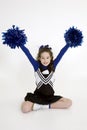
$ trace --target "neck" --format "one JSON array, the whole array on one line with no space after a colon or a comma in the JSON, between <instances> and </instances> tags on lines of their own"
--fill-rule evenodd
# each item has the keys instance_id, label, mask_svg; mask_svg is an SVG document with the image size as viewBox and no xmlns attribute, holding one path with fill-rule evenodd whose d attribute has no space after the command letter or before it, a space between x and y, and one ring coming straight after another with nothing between
<instances>
[{"instance_id":1,"label":"neck","mask_svg":"<svg viewBox=\"0 0 87 130\"><path fill-rule=\"evenodd\" d=\"M44 65L40 63L40 68L44 70L47 69L48 66L44 66Z\"/></svg>"}]
</instances>

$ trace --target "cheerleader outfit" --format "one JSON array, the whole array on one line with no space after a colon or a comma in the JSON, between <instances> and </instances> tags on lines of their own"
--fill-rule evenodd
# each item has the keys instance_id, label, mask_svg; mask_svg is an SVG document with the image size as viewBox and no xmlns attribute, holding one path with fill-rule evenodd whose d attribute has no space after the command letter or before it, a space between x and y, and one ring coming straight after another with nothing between
<instances>
[{"instance_id":1,"label":"cheerleader outfit","mask_svg":"<svg viewBox=\"0 0 87 130\"><path fill-rule=\"evenodd\" d=\"M34 92L35 93L32 93L28 92L25 97L24 100L26 101L30 101L34 103L45 105L50 104L57 101L63 97L59 95L54 95L54 93L55 93L53 88L53 84L55 80L54 73L56 72L52 71L50 72L48 68L48 66L45 66L40 63L33 58L30 52L25 46L21 46L21 48L28 58L32 65L34 69L34 71L36 82L36 88ZM62 57L69 47L68 43L67 45L64 46L61 50L57 57L55 58L53 62L54 68L55 69ZM42 69L42 70L40 69L41 67Z\"/></svg>"}]
</instances>

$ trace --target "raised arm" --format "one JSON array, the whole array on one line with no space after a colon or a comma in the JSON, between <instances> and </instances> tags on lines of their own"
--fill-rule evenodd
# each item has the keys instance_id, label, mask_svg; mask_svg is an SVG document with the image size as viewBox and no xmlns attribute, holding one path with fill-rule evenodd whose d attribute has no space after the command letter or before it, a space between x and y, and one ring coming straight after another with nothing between
<instances>
[{"instance_id":1,"label":"raised arm","mask_svg":"<svg viewBox=\"0 0 87 130\"><path fill-rule=\"evenodd\" d=\"M28 49L23 45L21 46L20 47L27 57L31 63L34 68L35 72L38 68L38 63L33 57Z\"/></svg>"},{"instance_id":2,"label":"raised arm","mask_svg":"<svg viewBox=\"0 0 87 130\"><path fill-rule=\"evenodd\" d=\"M60 51L56 58L54 60L54 68L56 68L57 64L58 64L65 53L68 49L69 48L69 44L66 44Z\"/></svg>"},{"instance_id":3,"label":"raised arm","mask_svg":"<svg viewBox=\"0 0 87 130\"><path fill-rule=\"evenodd\" d=\"M25 34L24 35L24 30L20 30L17 26L16 28L14 24L12 27L13 28L8 29L7 31L2 33L3 34L2 36L3 44L7 44L10 48L11 46L11 49L15 49L17 46L18 48L21 47L21 48L28 58L33 66L35 71L37 70L39 65L37 61L33 58L29 51L24 45L26 44L27 40L27 38ZM67 44L63 47L58 55L55 59L54 61L54 65L55 69L57 65L58 64L62 57L68 49L69 47L73 48L72 47L82 46L81 45L83 41L83 36L81 31L73 26L71 29L71 27L65 32L64 37Z\"/></svg>"}]
</instances>

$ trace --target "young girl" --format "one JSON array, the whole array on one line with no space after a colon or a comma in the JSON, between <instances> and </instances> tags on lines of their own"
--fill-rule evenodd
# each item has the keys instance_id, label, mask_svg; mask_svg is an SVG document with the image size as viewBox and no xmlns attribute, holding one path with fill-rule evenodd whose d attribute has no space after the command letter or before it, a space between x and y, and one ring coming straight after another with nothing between
<instances>
[{"instance_id":1,"label":"young girl","mask_svg":"<svg viewBox=\"0 0 87 130\"><path fill-rule=\"evenodd\" d=\"M76 28L73 27L75 26L69 28L64 35L65 40L67 44L63 47L58 55L54 60L53 58L53 54L50 47L48 45L42 46L39 49L38 55L37 56L37 60L34 59L29 51L24 45L25 43L26 45L27 38L25 34L24 35L24 30L19 30L19 28L14 25L12 29L8 29L7 32L3 32L3 36L2 36L4 41L3 44L7 44L9 46L13 49L15 49L17 46L18 48L20 47L24 53L25 53L32 65L34 69L36 81L36 86L37 86L34 92L35 93L27 93L26 97L25 95L25 100L22 104L22 110L24 113L29 112L33 110L37 110L43 108L61 109L68 108L72 105L72 101L69 99L59 95L54 95L53 84L55 79L54 78L54 73L58 64L62 57L68 49L70 46L71 48L74 47L81 46L81 44L83 40L83 36L81 31Z\"/></svg>"},{"instance_id":2,"label":"young girl","mask_svg":"<svg viewBox=\"0 0 87 130\"><path fill-rule=\"evenodd\" d=\"M27 48L25 46L21 46L21 48L24 52L30 61L34 69L35 73L36 82L36 86L37 86L34 92L35 93L27 93L26 97L25 95L25 100L22 104L22 112L27 113L25 112L29 112L33 110L37 110L43 108L61 109L68 108L72 105L72 101L70 99L62 97L63 96L57 95L59 96L55 95L54 96L53 84L55 79L54 78L54 73L57 65L64 54L67 50L69 46L68 44L66 45L64 46L66 47L63 47L58 56L53 60L53 54L50 47L48 45L44 46L41 46L39 49L38 55L37 56L37 60L34 59Z\"/></svg>"}]
</instances>

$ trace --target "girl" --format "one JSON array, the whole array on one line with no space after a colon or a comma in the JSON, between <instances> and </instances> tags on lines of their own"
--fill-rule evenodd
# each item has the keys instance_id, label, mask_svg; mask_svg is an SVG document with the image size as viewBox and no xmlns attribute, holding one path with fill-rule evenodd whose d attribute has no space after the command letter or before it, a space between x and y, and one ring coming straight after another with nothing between
<instances>
[{"instance_id":1,"label":"girl","mask_svg":"<svg viewBox=\"0 0 87 130\"><path fill-rule=\"evenodd\" d=\"M37 60L34 59L27 48L25 46L21 46L21 48L24 52L30 61L34 69L35 73L36 82L36 86L37 86L34 92L35 93L27 93L26 97L25 95L25 100L22 104L22 112L26 113L31 111L33 110L37 110L43 108L61 109L68 108L72 105L72 101L70 99L62 97L63 96L57 95L59 96L55 95L54 96L53 84L55 79L54 78L54 73L57 65L64 54L67 50L69 46L68 44L66 45L64 46L66 47L63 47L58 56L53 60L53 54L50 47L48 45L42 46L39 48L38 56L37 54Z\"/></svg>"},{"instance_id":2,"label":"girl","mask_svg":"<svg viewBox=\"0 0 87 130\"><path fill-rule=\"evenodd\" d=\"M53 84L55 79L54 78L54 73L58 64L62 57L68 49L70 46L71 48L74 47L81 46L81 44L83 40L83 36L81 31L76 28L73 27L75 26L69 28L64 35L65 40L67 44L63 47L58 55L54 60L53 58L53 54L50 47L48 45L42 46L39 49L38 55L37 56L37 60L34 59L29 51L24 45L25 43L26 45L27 38L25 34L24 35L24 30L19 30L19 28L14 25L12 29L8 29L7 32L3 32L3 35L2 35L4 42L3 40L3 44L7 44L9 46L13 49L15 49L17 46L18 48L20 47L24 53L25 53L32 65L34 69L36 81L36 86L37 86L34 92L35 93L27 93L26 97L25 95L25 100L22 104L21 108L24 113L29 112L33 110L37 110L43 108L61 109L68 108L72 105L72 101L70 99L63 97L59 95L54 95Z\"/></svg>"}]
</instances>

